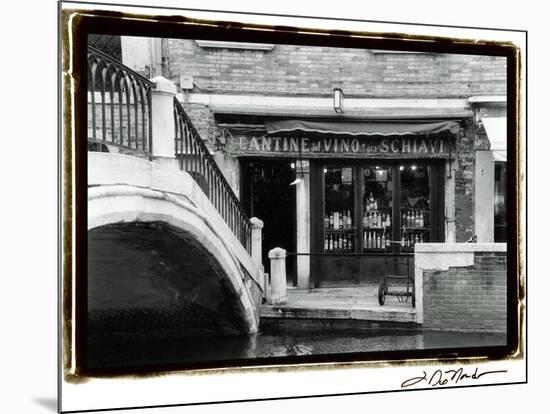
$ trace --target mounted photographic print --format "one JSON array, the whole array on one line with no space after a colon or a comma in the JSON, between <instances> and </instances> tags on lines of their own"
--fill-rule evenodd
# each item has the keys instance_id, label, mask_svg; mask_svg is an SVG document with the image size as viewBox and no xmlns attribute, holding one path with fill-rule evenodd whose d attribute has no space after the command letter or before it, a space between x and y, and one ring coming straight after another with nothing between
<instances>
[{"instance_id":1,"label":"mounted photographic print","mask_svg":"<svg viewBox=\"0 0 550 414\"><path fill-rule=\"evenodd\" d=\"M61 280L61 408L63 412L181 405L525 382L523 236L524 119L521 70L525 33L357 21L63 2L60 9L61 45L63 262Z\"/></svg>"}]
</instances>

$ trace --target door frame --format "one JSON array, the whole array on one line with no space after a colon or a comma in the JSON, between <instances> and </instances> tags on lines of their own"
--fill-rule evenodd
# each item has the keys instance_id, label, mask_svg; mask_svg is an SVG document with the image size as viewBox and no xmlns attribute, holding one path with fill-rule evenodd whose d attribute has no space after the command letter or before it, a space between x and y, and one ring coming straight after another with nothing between
<instances>
[{"instance_id":1,"label":"door frame","mask_svg":"<svg viewBox=\"0 0 550 414\"><path fill-rule=\"evenodd\" d=\"M280 164L296 162L295 158L271 157L239 157L239 183L239 199L249 217L253 217L253 184L250 178L249 163L273 163ZM297 240L296 205L296 192L294 187L292 192L291 211L291 220L292 224L291 229L292 236L291 251L288 253L296 252ZM287 263L291 261L290 265L287 264L287 269L291 268L292 274L292 282L293 286L297 286L297 261L295 255L287 256ZM264 252L266 248L263 242L265 235L265 229L262 233L262 257L264 257ZM265 223L267 218L257 217ZM292 178L296 179L296 169L294 169L294 174Z\"/></svg>"}]
</instances>

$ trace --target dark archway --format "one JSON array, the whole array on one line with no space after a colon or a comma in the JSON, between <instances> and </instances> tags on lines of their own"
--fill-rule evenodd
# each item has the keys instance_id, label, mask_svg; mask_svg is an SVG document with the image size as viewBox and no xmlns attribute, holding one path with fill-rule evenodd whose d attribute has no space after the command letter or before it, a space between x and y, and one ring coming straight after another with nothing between
<instances>
[{"instance_id":1,"label":"dark archway","mask_svg":"<svg viewBox=\"0 0 550 414\"><path fill-rule=\"evenodd\" d=\"M203 338L240 335L246 332L241 304L229 285L217 260L200 245L190 234L163 223L127 223L106 225L88 231L87 322L87 368L92 370L122 367L144 367L151 364L155 365L178 364L182 355L177 343L188 343L190 338Z\"/></svg>"}]
</instances>

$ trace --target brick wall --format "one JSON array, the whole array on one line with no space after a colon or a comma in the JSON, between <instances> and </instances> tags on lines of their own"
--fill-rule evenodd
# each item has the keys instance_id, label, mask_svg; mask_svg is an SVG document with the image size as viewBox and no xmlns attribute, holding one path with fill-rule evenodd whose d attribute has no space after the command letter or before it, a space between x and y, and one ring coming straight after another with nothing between
<instances>
[{"instance_id":1,"label":"brick wall","mask_svg":"<svg viewBox=\"0 0 550 414\"><path fill-rule=\"evenodd\" d=\"M498 332L506 332L506 288L507 284L506 271L506 252L474 252L474 265L465 267L451 267L447 270L424 270L423 276L424 290L424 321L423 328L428 329L436 329L485 332L491 331Z\"/></svg>"},{"instance_id":2,"label":"brick wall","mask_svg":"<svg viewBox=\"0 0 550 414\"><path fill-rule=\"evenodd\" d=\"M342 48L316 47L293 45L277 45L271 50L255 50L208 48L200 47L194 40L180 39L167 39L164 44L166 75L178 85L180 74L191 75L201 91L248 93L327 95L335 87L342 87L347 96L462 96L480 94L504 94L506 90L506 71L505 58L501 57L421 53L374 53L370 50Z\"/></svg>"},{"instance_id":3,"label":"brick wall","mask_svg":"<svg viewBox=\"0 0 550 414\"><path fill-rule=\"evenodd\" d=\"M213 114L206 105L198 104L187 104L182 106L189 117L200 136L206 141L209 146L214 144L220 135L219 129L216 127Z\"/></svg>"}]
</instances>

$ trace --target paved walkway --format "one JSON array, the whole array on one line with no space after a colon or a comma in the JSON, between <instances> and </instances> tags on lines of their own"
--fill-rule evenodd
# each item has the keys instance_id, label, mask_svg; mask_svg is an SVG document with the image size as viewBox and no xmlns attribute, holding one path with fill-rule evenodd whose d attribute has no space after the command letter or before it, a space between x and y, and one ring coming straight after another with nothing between
<instances>
[{"instance_id":1,"label":"paved walkway","mask_svg":"<svg viewBox=\"0 0 550 414\"><path fill-rule=\"evenodd\" d=\"M401 304L396 296L386 296L385 306L378 305L378 285L362 285L364 286L324 288L319 288L308 291L291 288L287 290L287 303L282 305L275 305L263 304L261 310L261 316L267 318L279 318L298 319L303 318L326 319L349 319L396 322L415 322L415 310L411 304L411 298Z\"/></svg>"}]
</instances>

